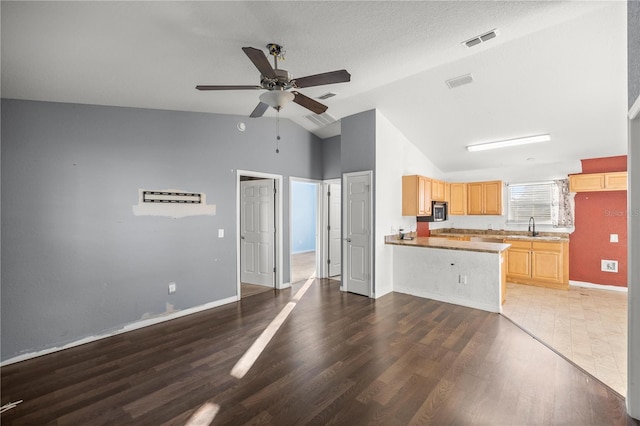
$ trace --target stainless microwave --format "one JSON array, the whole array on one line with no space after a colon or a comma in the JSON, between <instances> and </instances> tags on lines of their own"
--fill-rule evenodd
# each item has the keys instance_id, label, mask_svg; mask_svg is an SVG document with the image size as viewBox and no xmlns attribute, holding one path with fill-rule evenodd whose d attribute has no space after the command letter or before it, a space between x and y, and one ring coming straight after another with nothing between
<instances>
[{"instance_id":1,"label":"stainless microwave","mask_svg":"<svg viewBox=\"0 0 640 426\"><path fill-rule=\"evenodd\" d=\"M446 202L434 201L432 203L431 216L423 216L416 218L420 222L437 222L444 221L448 219L448 207Z\"/></svg>"}]
</instances>

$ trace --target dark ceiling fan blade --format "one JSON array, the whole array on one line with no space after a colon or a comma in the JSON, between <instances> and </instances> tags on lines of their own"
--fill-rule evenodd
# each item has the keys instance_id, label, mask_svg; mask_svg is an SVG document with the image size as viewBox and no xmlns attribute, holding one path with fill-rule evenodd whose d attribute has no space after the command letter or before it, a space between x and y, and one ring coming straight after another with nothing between
<instances>
[{"instance_id":1,"label":"dark ceiling fan blade","mask_svg":"<svg viewBox=\"0 0 640 426\"><path fill-rule=\"evenodd\" d=\"M274 70L270 64L266 56L262 50L257 49L250 47L243 47L242 49L249 58L264 77L271 79L278 78Z\"/></svg>"},{"instance_id":2,"label":"dark ceiling fan blade","mask_svg":"<svg viewBox=\"0 0 640 426\"><path fill-rule=\"evenodd\" d=\"M317 114L321 114L325 112L328 108L327 106L308 97L296 91L292 91L295 97L293 101L298 104L308 109Z\"/></svg>"},{"instance_id":3,"label":"dark ceiling fan blade","mask_svg":"<svg viewBox=\"0 0 640 426\"><path fill-rule=\"evenodd\" d=\"M262 86L236 85L237 86L229 85L198 85L195 89L204 91L211 90L255 90L262 89Z\"/></svg>"},{"instance_id":4,"label":"dark ceiling fan blade","mask_svg":"<svg viewBox=\"0 0 640 426\"><path fill-rule=\"evenodd\" d=\"M256 118L262 117L265 112L269 107L269 105L265 103L261 102L260 102L253 111L249 117Z\"/></svg>"},{"instance_id":5,"label":"dark ceiling fan blade","mask_svg":"<svg viewBox=\"0 0 640 426\"><path fill-rule=\"evenodd\" d=\"M297 78L293 80L295 87L302 88L323 85L336 83L349 82L351 75L347 71L343 69L343 70L334 71L320 74Z\"/></svg>"}]
</instances>

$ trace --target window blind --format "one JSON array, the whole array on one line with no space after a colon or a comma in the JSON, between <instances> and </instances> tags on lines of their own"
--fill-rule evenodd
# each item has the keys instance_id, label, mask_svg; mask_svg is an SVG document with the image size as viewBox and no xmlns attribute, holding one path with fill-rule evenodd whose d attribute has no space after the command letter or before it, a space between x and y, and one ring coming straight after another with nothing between
<instances>
[{"instance_id":1,"label":"window blind","mask_svg":"<svg viewBox=\"0 0 640 426\"><path fill-rule=\"evenodd\" d=\"M510 184L508 187L508 222L513 223L527 223L530 217L534 217L537 224L552 224L552 213L553 206L558 204L558 193L557 186L552 182L541 182L537 183Z\"/></svg>"}]
</instances>

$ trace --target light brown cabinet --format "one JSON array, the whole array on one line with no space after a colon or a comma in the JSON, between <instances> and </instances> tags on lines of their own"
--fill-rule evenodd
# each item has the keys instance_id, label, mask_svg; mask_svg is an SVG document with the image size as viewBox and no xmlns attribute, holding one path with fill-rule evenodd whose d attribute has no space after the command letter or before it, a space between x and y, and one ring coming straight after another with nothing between
<instances>
[{"instance_id":1,"label":"light brown cabinet","mask_svg":"<svg viewBox=\"0 0 640 426\"><path fill-rule=\"evenodd\" d=\"M434 201L446 201L445 198L445 182L439 180L433 179L431 181L431 199Z\"/></svg>"},{"instance_id":2,"label":"light brown cabinet","mask_svg":"<svg viewBox=\"0 0 640 426\"><path fill-rule=\"evenodd\" d=\"M431 189L432 191L431 179L423 176L416 175L402 176L402 216L427 216L431 215L432 206Z\"/></svg>"},{"instance_id":3,"label":"light brown cabinet","mask_svg":"<svg viewBox=\"0 0 640 426\"><path fill-rule=\"evenodd\" d=\"M534 285L544 287L563 289L568 289L568 243L564 242L534 241L512 240L505 240L505 243L512 244L507 253L507 280L511 282Z\"/></svg>"},{"instance_id":4,"label":"light brown cabinet","mask_svg":"<svg viewBox=\"0 0 640 426\"><path fill-rule=\"evenodd\" d=\"M450 189L449 201L448 208L448 215L465 215L467 212L467 183L449 183Z\"/></svg>"},{"instance_id":5,"label":"light brown cabinet","mask_svg":"<svg viewBox=\"0 0 640 426\"><path fill-rule=\"evenodd\" d=\"M473 182L467 184L467 214L472 215L502 215L502 181L488 181L486 182Z\"/></svg>"},{"instance_id":6,"label":"light brown cabinet","mask_svg":"<svg viewBox=\"0 0 640 426\"><path fill-rule=\"evenodd\" d=\"M600 173L582 174L570 175L569 178L570 192L589 192L602 191L625 190L627 189L627 172L612 172L608 173Z\"/></svg>"},{"instance_id":7,"label":"light brown cabinet","mask_svg":"<svg viewBox=\"0 0 640 426\"><path fill-rule=\"evenodd\" d=\"M628 174L627 172L613 172L611 173L605 173L604 180L605 178L605 190L627 190Z\"/></svg>"},{"instance_id":8,"label":"light brown cabinet","mask_svg":"<svg viewBox=\"0 0 640 426\"><path fill-rule=\"evenodd\" d=\"M445 202L450 203L451 197L451 184L447 182L445 182Z\"/></svg>"}]
</instances>

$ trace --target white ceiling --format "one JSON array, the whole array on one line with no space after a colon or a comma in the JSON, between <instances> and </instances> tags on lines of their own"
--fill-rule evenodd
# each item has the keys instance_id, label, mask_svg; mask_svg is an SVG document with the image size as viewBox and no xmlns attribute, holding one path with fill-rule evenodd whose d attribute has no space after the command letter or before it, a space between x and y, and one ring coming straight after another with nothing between
<instances>
[{"instance_id":1,"label":"white ceiling","mask_svg":"<svg viewBox=\"0 0 640 426\"><path fill-rule=\"evenodd\" d=\"M352 82L300 90L312 98L331 91L339 95L323 102L330 107L327 112L337 119L376 107L444 172L550 164L588 158L626 154L626 2L580 2L538 1L318 2L5 2L1 4L2 59L2 97L10 98L248 115L258 102L259 91L201 92L194 89L195 84L259 84L259 73L240 49L245 45L260 48L273 41L283 45L288 53L280 66L298 77L345 68L352 74ZM468 144L550 132L553 142L492 152L468 153L464 147ZM291 103L280 113L323 138L339 133L339 124L319 129L306 117L310 111ZM460 42L497 27L500 37L469 50ZM468 73L474 74L475 83L449 90L444 80Z\"/></svg>"}]
</instances>

